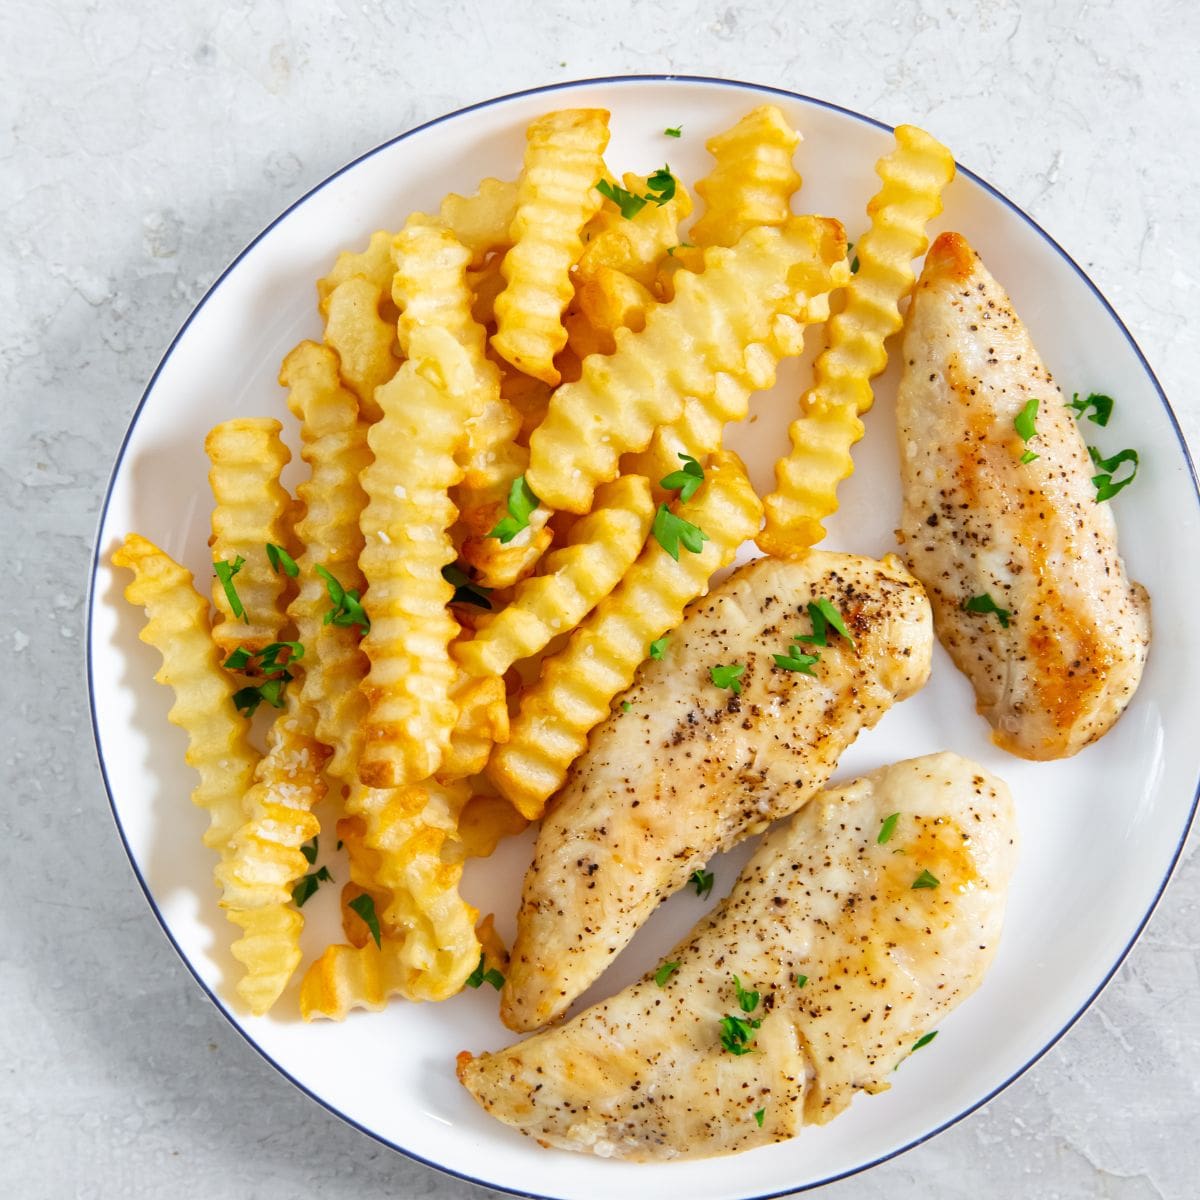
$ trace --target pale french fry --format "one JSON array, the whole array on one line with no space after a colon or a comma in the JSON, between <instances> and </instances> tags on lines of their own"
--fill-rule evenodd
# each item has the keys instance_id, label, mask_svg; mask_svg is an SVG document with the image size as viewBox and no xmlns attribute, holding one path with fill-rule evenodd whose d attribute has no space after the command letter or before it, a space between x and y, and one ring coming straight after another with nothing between
<instances>
[{"instance_id":1,"label":"pale french fry","mask_svg":"<svg viewBox=\"0 0 1200 1200\"><path fill-rule=\"evenodd\" d=\"M361 595L366 585L357 562L364 543L359 523L366 499L358 477L371 460L365 424L359 420L356 398L340 382L337 356L329 347L306 340L290 352L283 362L278 382L288 389L288 406L299 422L302 440L301 456L310 468L310 478L297 487L297 496L304 506L304 516L296 526L296 535L304 548L297 561L299 591L287 609L305 653L302 661L301 699L316 712L316 737L334 752L326 770L344 784L355 777L360 728L366 714L366 700L358 687L367 672L367 659L360 646L361 627L325 621L332 607L326 584L315 568L321 566L344 588Z\"/></svg>"},{"instance_id":2,"label":"pale french fry","mask_svg":"<svg viewBox=\"0 0 1200 1200\"><path fill-rule=\"evenodd\" d=\"M489 255L510 245L510 228L516 212L518 196L517 183L485 177L480 183L475 195L466 198L453 192L444 198L439 211L439 221L470 251L472 268L479 269Z\"/></svg>"},{"instance_id":3,"label":"pale french fry","mask_svg":"<svg viewBox=\"0 0 1200 1200\"><path fill-rule=\"evenodd\" d=\"M656 303L654 296L633 277L611 267L599 267L578 286L576 299L580 312L596 333L599 352L610 355L616 348L616 330L626 328L638 333L644 329L648 312Z\"/></svg>"},{"instance_id":4,"label":"pale french fry","mask_svg":"<svg viewBox=\"0 0 1200 1200\"><path fill-rule=\"evenodd\" d=\"M358 778L369 787L399 787L427 777L438 769L456 721L457 708L450 694L456 672L447 648L459 628L447 606L454 591L441 572L456 556L449 532L458 514L448 492L463 476L455 456L461 453L467 422L478 417L476 375L469 355L448 331L438 327L414 329L409 338L409 359L377 395L384 415L370 430L369 443L376 459L361 475L368 502L360 520L365 545L359 560L367 585L364 603L372 627L361 643L371 666L362 685L369 706L358 763Z\"/></svg>"},{"instance_id":5,"label":"pale french fry","mask_svg":"<svg viewBox=\"0 0 1200 1200\"><path fill-rule=\"evenodd\" d=\"M400 363L393 350L396 340L396 331L392 319L381 311L381 305L388 296L388 288L363 275L355 275L340 283L329 293L324 305L326 320L324 342L337 353L343 382L357 397L359 410L366 422L374 422L380 416L375 398L376 389L393 377Z\"/></svg>"},{"instance_id":6,"label":"pale french fry","mask_svg":"<svg viewBox=\"0 0 1200 1200\"><path fill-rule=\"evenodd\" d=\"M520 833L530 824L506 798L492 791L487 779L472 781L474 791L461 813L458 825L459 842L453 848L464 858L490 856L502 840ZM445 855L452 858L450 850Z\"/></svg>"},{"instance_id":7,"label":"pale french fry","mask_svg":"<svg viewBox=\"0 0 1200 1200\"><path fill-rule=\"evenodd\" d=\"M491 257L479 270L467 270L467 283L471 293L471 312L476 322L485 328L495 331L495 301L504 287L504 280L500 270L502 259L500 255ZM504 363L505 368L511 365Z\"/></svg>"},{"instance_id":8,"label":"pale french fry","mask_svg":"<svg viewBox=\"0 0 1200 1200\"><path fill-rule=\"evenodd\" d=\"M801 399L801 414L788 429L792 450L776 463L776 490L765 499L766 525L756 541L765 552L783 556L800 554L824 536L823 520L837 510L836 485L854 471L850 450L864 432L859 417L870 409L873 398L870 380L887 366L885 340L902 327L899 305L915 284L912 261L928 247L927 224L942 211L941 193L954 176L954 160L948 149L914 126L898 126L895 132L897 147L875 166L883 186L868 205L870 227L854 246L859 267L846 288L844 309L830 319L828 345L814 365L814 384Z\"/></svg>"},{"instance_id":9,"label":"pale french fry","mask_svg":"<svg viewBox=\"0 0 1200 1200\"><path fill-rule=\"evenodd\" d=\"M758 388L774 377L775 360L768 339L778 315L806 321L815 303L824 311L829 291L847 279L844 233L839 223L829 218L796 217L779 228L754 228L733 248L714 247L705 251L705 269L700 275L681 275L674 301L650 309L643 332L617 331L617 351L609 357L595 355L585 360L580 381L561 386L552 397L545 422L531 435L527 483L547 507L581 513L588 511L595 486L616 476L621 453L644 450L657 426L676 420L687 397L710 397L729 375L739 384Z\"/></svg>"},{"instance_id":10,"label":"pale french fry","mask_svg":"<svg viewBox=\"0 0 1200 1200\"><path fill-rule=\"evenodd\" d=\"M735 245L750 228L761 225L781 226L789 217L792 195L801 187L801 178L793 166L793 154L801 139L775 104L756 107L729 129L707 140L706 148L716 161L710 173L696 184L696 190L705 202L705 210L692 227L688 239L698 247Z\"/></svg>"},{"instance_id":11,"label":"pale french fry","mask_svg":"<svg viewBox=\"0 0 1200 1200\"><path fill-rule=\"evenodd\" d=\"M650 201L629 219L623 217L617 205L608 199L584 229L585 247L577 265L577 275L586 281L602 268L614 269L638 282L648 290L654 286L660 259L680 244L679 225L692 211L692 201L682 182L676 179L674 197L662 204ZM634 195L645 196L649 194L647 177L627 173L624 178L624 187Z\"/></svg>"},{"instance_id":12,"label":"pale french fry","mask_svg":"<svg viewBox=\"0 0 1200 1200\"><path fill-rule=\"evenodd\" d=\"M371 281L382 294L386 294L390 286L394 268L391 251L392 233L382 230L372 233L366 248L360 252L344 251L340 253L328 275L317 281L319 307L323 316L327 316L327 305L329 296L340 284L356 276L361 276Z\"/></svg>"},{"instance_id":13,"label":"pale french fry","mask_svg":"<svg viewBox=\"0 0 1200 1200\"><path fill-rule=\"evenodd\" d=\"M258 757L247 740L247 724L233 706L234 680L220 667L218 654L211 637L208 602L196 591L191 574L145 538L131 532L112 556L113 565L133 571L134 579L125 589L126 600L145 609L146 623L138 637L161 653L164 661L154 678L172 688L176 698L167 718L186 732L189 742L185 758L201 777L190 798L209 815L209 825L203 839L206 846L225 856L231 838L243 823L242 798L250 787Z\"/></svg>"},{"instance_id":14,"label":"pale french fry","mask_svg":"<svg viewBox=\"0 0 1200 1200\"><path fill-rule=\"evenodd\" d=\"M500 393L500 369L485 356L485 330L472 316L471 297L466 275L468 251L447 231L427 224L415 218L395 240L393 248L396 267L392 294L401 311L397 328L406 354L413 331L432 328L445 329L459 344L472 374L471 393L463 399L471 408L465 419L466 436L456 454L464 475L452 492L463 537L458 556L478 571L485 587L506 587L535 564L550 539L543 529L548 514L538 514L528 534L506 545L488 535L505 513L510 484L524 472L528 452L515 441L521 418Z\"/></svg>"},{"instance_id":15,"label":"pale french fry","mask_svg":"<svg viewBox=\"0 0 1200 1200\"><path fill-rule=\"evenodd\" d=\"M512 245L501 265L506 284L495 305L498 328L491 341L498 354L525 373L554 385L560 378L552 360L567 342L560 317L574 294L569 272L583 250L581 230L599 208L603 197L594 187L604 174L603 155L609 138L607 110L579 109L550 113L534 121L528 128L524 168L518 185L517 206L510 230Z\"/></svg>"},{"instance_id":16,"label":"pale french fry","mask_svg":"<svg viewBox=\"0 0 1200 1200\"><path fill-rule=\"evenodd\" d=\"M509 728L509 716L505 686L501 676L474 677L462 672L457 678L451 693L458 710L457 719L439 769L439 778L445 781L463 779L480 773L485 767L493 746L507 739Z\"/></svg>"},{"instance_id":17,"label":"pale french fry","mask_svg":"<svg viewBox=\"0 0 1200 1200\"><path fill-rule=\"evenodd\" d=\"M625 476L597 490L595 510L575 523L567 545L549 555L543 562L543 573L519 583L509 604L492 617L483 620L472 639L461 639L452 646L452 655L471 673L478 676L502 676L515 661L543 649L555 635L578 624L615 587L640 554L653 520L654 508L648 481L638 476Z\"/></svg>"},{"instance_id":18,"label":"pale french fry","mask_svg":"<svg viewBox=\"0 0 1200 1200\"><path fill-rule=\"evenodd\" d=\"M682 549L677 562L653 537L618 586L573 633L564 651L544 661L538 682L523 693L518 714L512 721L509 741L495 748L486 771L490 779L527 819L538 819L551 795L562 785L572 762L586 747L588 733L608 714L613 698L630 685L639 665L647 658L649 644L680 623L686 604L706 593L712 573L731 562L741 543L758 531L762 508L736 455L725 452L713 456L706 469L704 484L688 503L678 505L678 516L702 529L708 537L699 554Z\"/></svg>"},{"instance_id":19,"label":"pale french fry","mask_svg":"<svg viewBox=\"0 0 1200 1200\"><path fill-rule=\"evenodd\" d=\"M309 863L299 848L321 831L312 809L327 792L321 769L330 753L313 735L313 712L289 691L285 709L271 725L267 752L256 767L254 782L243 798L244 825L231 837L227 853L215 873L223 894L220 902L230 919L244 928L243 938L233 944L232 953L246 969L235 988L256 1016L266 1012L278 998L301 959L299 937L304 921L291 907L293 887L306 872ZM264 911L255 921L241 919L248 910ZM265 910L280 910L267 916Z\"/></svg>"},{"instance_id":20,"label":"pale french fry","mask_svg":"<svg viewBox=\"0 0 1200 1200\"><path fill-rule=\"evenodd\" d=\"M243 560L230 582L244 613L238 614L222 581L214 575L211 592L218 615L212 635L224 659L240 648L254 655L267 645L284 638L288 622L285 609L289 587L288 577L272 571L265 549L267 542L287 548L292 544L293 500L279 482L279 474L292 455L280 438L281 422L265 418L237 418L215 426L206 437L205 448L212 465L208 476L215 501L210 542L214 563L236 564L239 557ZM252 677L258 672L255 664L249 662L241 673Z\"/></svg>"}]
</instances>

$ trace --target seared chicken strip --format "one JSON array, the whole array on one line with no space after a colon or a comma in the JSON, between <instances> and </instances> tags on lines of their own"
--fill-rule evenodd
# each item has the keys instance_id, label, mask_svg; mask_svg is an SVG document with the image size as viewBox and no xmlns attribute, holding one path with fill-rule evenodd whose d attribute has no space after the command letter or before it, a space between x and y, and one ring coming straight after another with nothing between
<instances>
[{"instance_id":1,"label":"seared chicken strip","mask_svg":"<svg viewBox=\"0 0 1200 1200\"><path fill-rule=\"evenodd\" d=\"M975 689L978 709L992 725L996 744L1022 757L1041 760L1070 756L1111 729L1138 686L1149 645L1149 602L1143 587L1129 582L1117 550L1115 521L1109 503L1098 503L1088 451L1076 422L1003 289L960 235L947 232L932 246L912 301L904 340L898 418L904 503L902 538L910 567L930 593L938 636ZM1036 398L1035 438L1025 441L1017 417Z\"/></svg>"},{"instance_id":2,"label":"seared chicken strip","mask_svg":"<svg viewBox=\"0 0 1200 1200\"><path fill-rule=\"evenodd\" d=\"M514 1030L532 1030L556 1018L593 982L664 898L683 886L712 856L800 807L826 783L843 751L894 703L918 690L928 677L932 645L931 615L925 593L894 556L881 562L857 556L814 551L799 561L761 559L741 568L692 608L659 661L648 661L620 707L598 728L543 822L524 885L516 939L501 1002L502 1019ZM813 634L807 604L825 599L841 614L854 645L829 628L826 647L801 646L820 655L808 673L775 665L774 654L787 656L793 637ZM734 688L716 686L710 672L717 666L744 668Z\"/></svg>"},{"instance_id":3,"label":"seared chicken strip","mask_svg":"<svg viewBox=\"0 0 1200 1200\"><path fill-rule=\"evenodd\" d=\"M659 970L564 1025L480 1058L460 1054L458 1076L486 1111L547 1145L635 1161L729 1154L791 1137L806 1123L826 1123L848 1106L856 1091L882 1092L915 1042L977 988L996 950L1016 848L1015 813L1005 784L965 759L946 753L902 762L820 795L788 823L768 833L724 903L671 952Z\"/></svg>"}]
</instances>

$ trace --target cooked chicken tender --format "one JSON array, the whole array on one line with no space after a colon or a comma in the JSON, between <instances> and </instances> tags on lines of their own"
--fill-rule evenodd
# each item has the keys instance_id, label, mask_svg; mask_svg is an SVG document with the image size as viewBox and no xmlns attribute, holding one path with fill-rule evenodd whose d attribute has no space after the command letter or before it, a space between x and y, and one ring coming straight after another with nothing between
<instances>
[{"instance_id":1,"label":"cooked chicken tender","mask_svg":"<svg viewBox=\"0 0 1200 1200\"><path fill-rule=\"evenodd\" d=\"M883 1092L916 1042L977 988L996 950L1017 846L1013 807L1006 785L972 762L947 752L903 762L819 795L789 822L770 832L742 872L727 900L644 979L566 1023L502 1051L459 1060L459 1078L490 1114L551 1146L634 1160L658 1160L732 1153L792 1137L807 1123L825 1123L846 1108L857 1091Z\"/></svg>"},{"instance_id":2,"label":"cooked chicken tender","mask_svg":"<svg viewBox=\"0 0 1200 1200\"><path fill-rule=\"evenodd\" d=\"M739 569L697 605L670 638L663 659L647 662L619 708L598 728L543 822L524 885L517 936L501 1001L501 1018L513 1029L528 1032L556 1018L598 977L663 899L683 886L710 858L800 807L827 782L842 752L896 702L921 688L928 677L932 644L931 616L925 593L894 556L881 562L854 555L813 551L800 560L760 559ZM800 645L819 656L805 672L776 665L774 655L788 657L791 640L814 631L807 605L826 599L843 619L852 642L827 629L825 646ZM722 688L713 682L713 667L744 668L731 687Z\"/></svg>"},{"instance_id":3,"label":"cooked chicken tender","mask_svg":"<svg viewBox=\"0 0 1200 1200\"><path fill-rule=\"evenodd\" d=\"M938 637L975 689L978 709L992 725L996 744L1024 758L1043 760L1070 756L1108 731L1127 706L1140 680L1150 639L1149 601L1144 588L1128 580L1119 552L1111 504L1097 502L1090 457L1075 420L1004 291L960 234L941 235L930 251L913 299L904 340L898 416L904 501L902 538L910 567L930 593ZM1016 421L1031 400L1037 399L1034 437L1026 441Z\"/></svg>"}]
</instances>

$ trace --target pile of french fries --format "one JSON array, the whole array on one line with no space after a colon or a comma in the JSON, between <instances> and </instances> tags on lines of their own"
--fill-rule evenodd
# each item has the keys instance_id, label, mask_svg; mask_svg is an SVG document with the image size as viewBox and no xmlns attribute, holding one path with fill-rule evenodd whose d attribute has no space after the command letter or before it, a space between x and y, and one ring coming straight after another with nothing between
<instances>
[{"instance_id":1,"label":"pile of french fries","mask_svg":"<svg viewBox=\"0 0 1200 1200\"><path fill-rule=\"evenodd\" d=\"M223 909L241 932L232 951L245 970L236 991L252 1013L268 1012L300 966L301 905L330 873L317 863L321 836L346 848L350 877L341 890L345 943L328 947L302 975L299 1006L306 1019L383 1006L392 996L435 1001L504 972L505 947L458 891L464 864L537 819L645 659L748 538L768 554L799 555L821 538L886 353L954 160L920 129L899 127L851 267L843 227L832 218L795 214L797 133L776 106L764 105L706 143L715 165L695 186L706 207L687 231L693 200L669 168L616 180L605 165L609 114L597 108L551 112L529 125L524 165L515 184L492 179L340 257L317 288L325 336L291 350L280 372L309 473L292 498L279 481L290 455L277 420L236 418L211 430L212 608L185 569L132 532L112 558L135 576L125 595L147 613L141 637L163 654L158 679L175 689L170 719L186 731ZM801 353L805 327L828 322L827 340L777 466L777 489L760 502L738 457L721 446L725 425L745 419L752 392L772 386L780 359ZM250 732L254 710L271 715L260 752Z\"/></svg>"}]
</instances>

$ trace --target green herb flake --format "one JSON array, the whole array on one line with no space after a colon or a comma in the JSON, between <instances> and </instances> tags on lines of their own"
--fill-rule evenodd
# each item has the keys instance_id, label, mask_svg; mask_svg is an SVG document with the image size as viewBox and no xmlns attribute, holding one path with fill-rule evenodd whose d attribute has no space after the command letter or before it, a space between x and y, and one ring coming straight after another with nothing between
<instances>
[{"instance_id":1,"label":"green herb flake","mask_svg":"<svg viewBox=\"0 0 1200 1200\"><path fill-rule=\"evenodd\" d=\"M1014 429L1026 444L1038 435L1036 427L1036 419L1040 401L1036 398L1031 398L1022 408L1014 420Z\"/></svg>"},{"instance_id":2,"label":"green herb flake","mask_svg":"<svg viewBox=\"0 0 1200 1200\"><path fill-rule=\"evenodd\" d=\"M812 623L813 631L811 635L799 635L792 640L825 648L828 644L828 629L831 627L856 650L856 644L849 632L843 618L829 598L823 597L807 604L807 611Z\"/></svg>"},{"instance_id":3,"label":"green herb flake","mask_svg":"<svg viewBox=\"0 0 1200 1200\"><path fill-rule=\"evenodd\" d=\"M692 498L704 481L704 472L699 462L692 456L680 452L677 457L684 463L683 468L675 471L662 478L659 484L666 490L679 492L680 500L686 503Z\"/></svg>"},{"instance_id":4,"label":"green herb flake","mask_svg":"<svg viewBox=\"0 0 1200 1200\"><path fill-rule=\"evenodd\" d=\"M994 614L1003 628L1007 629L1010 625L1011 611L998 606L990 595L986 593L969 598L961 604L962 611L985 614Z\"/></svg>"},{"instance_id":5,"label":"green herb flake","mask_svg":"<svg viewBox=\"0 0 1200 1200\"><path fill-rule=\"evenodd\" d=\"M755 1111L753 1115L757 1125L762 1128L765 1116L765 1108L760 1108L759 1110Z\"/></svg>"},{"instance_id":6,"label":"green herb flake","mask_svg":"<svg viewBox=\"0 0 1200 1200\"><path fill-rule=\"evenodd\" d=\"M264 675L271 676L284 673L287 665L302 658L304 654L304 647L299 641L277 641L266 645L258 654L260 668ZM288 658L283 662L279 661L280 656L285 650L288 654Z\"/></svg>"},{"instance_id":7,"label":"green herb flake","mask_svg":"<svg viewBox=\"0 0 1200 1200\"><path fill-rule=\"evenodd\" d=\"M306 860L310 865L314 864L318 855L319 845L319 834L310 840L301 845L300 850Z\"/></svg>"},{"instance_id":8,"label":"green herb flake","mask_svg":"<svg viewBox=\"0 0 1200 1200\"><path fill-rule=\"evenodd\" d=\"M714 874L708 870L698 869L693 872L688 881L694 886L698 897L704 898L711 892L714 882Z\"/></svg>"},{"instance_id":9,"label":"green herb flake","mask_svg":"<svg viewBox=\"0 0 1200 1200\"><path fill-rule=\"evenodd\" d=\"M648 194L646 200L652 200L657 206L662 206L671 200L676 195L677 181L671 172L668 163L651 175L647 181Z\"/></svg>"},{"instance_id":10,"label":"green herb flake","mask_svg":"<svg viewBox=\"0 0 1200 1200\"><path fill-rule=\"evenodd\" d=\"M221 583L234 618L239 618L248 623L244 607L233 583L233 577L237 575L246 561L241 555L237 555L232 562L221 560L214 562L213 566L215 574Z\"/></svg>"},{"instance_id":11,"label":"green herb flake","mask_svg":"<svg viewBox=\"0 0 1200 1200\"><path fill-rule=\"evenodd\" d=\"M286 684L294 678L285 668L278 674L259 685L258 690L262 698L277 709L282 709L284 702L283 698Z\"/></svg>"},{"instance_id":12,"label":"green herb flake","mask_svg":"<svg viewBox=\"0 0 1200 1200\"><path fill-rule=\"evenodd\" d=\"M235 692L231 698L236 710L246 718L252 718L263 698L257 686L247 686Z\"/></svg>"},{"instance_id":13,"label":"green herb flake","mask_svg":"<svg viewBox=\"0 0 1200 1200\"><path fill-rule=\"evenodd\" d=\"M274 573L278 574L281 568L289 578L298 578L299 567L293 557L282 547L272 543L266 543L266 553Z\"/></svg>"},{"instance_id":14,"label":"green herb flake","mask_svg":"<svg viewBox=\"0 0 1200 1200\"><path fill-rule=\"evenodd\" d=\"M1027 450L1022 453L1019 460L1022 465L1027 465L1037 460L1041 456L1031 451Z\"/></svg>"},{"instance_id":15,"label":"green herb flake","mask_svg":"<svg viewBox=\"0 0 1200 1200\"><path fill-rule=\"evenodd\" d=\"M345 589L327 568L321 565L316 565L315 570L324 582L333 607L325 614L323 623L344 627L359 625L363 636L370 631L370 622L361 604L359 591L355 589Z\"/></svg>"},{"instance_id":16,"label":"green herb flake","mask_svg":"<svg viewBox=\"0 0 1200 1200\"><path fill-rule=\"evenodd\" d=\"M455 588L450 603L467 604L490 611L493 607L489 597L493 589L485 587L472 581L465 571L456 564L448 564L442 568L442 577Z\"/></svg>"},{"instance_id":17,"label":"green herb flake","mask_svg":"<svg viewBox=\"0 0 1200 1200\"><path fill-rule=\"evenodd\" d=\"M647 198L633 194L627 190L606 180L602 179L595 186L596 190L617 205L623 218L632 219L644 208L647 202Z\"/></svg>"},{"instance_id":18,"label":"green herb flake","mask_svg":"<svg viewBox=\"0 0 1200 1200\"><path fill-rule=\"evenodd\" d=\"M660 504L655 516L652 529L653 535L660 545L675 561L679 561L681 545L692 553L700 553L704 542L710 540L707 534L697 526L671 512L666 504Z\"/></svg>"},{"instance_id":19,"label":"green herb flake","mask_svg":"<svg viewBox=\"0 0 1200 1200\"><path fill-rule=\"evenodd\" d=\"M1067 406L1075 410L1076 420L1086 416L1092 422L1102 427L1106 426L1113 411L1114 403L1112 398L1104 394L1091 393L1084 399L1080 399L1079 394L1074 392L1073 397Z\"/></svg>"},{"instance_id":20,"label":"green herb flake","mask_svg":"<svg viewBox=\"0 0 1200 1200\"><path fill-rule=\"evenodd\" d=\"M851 262L850 269L852 274L857 274L859 271L860 265L858 256L856 254Z\"/></svg>"},{"instance_id":21,"label":"green herb flake","mask_svg":"<svg viewBox=\"0 0 1200 1200\"><path fill-rule=\"evenodd\" d=\"M478 965L465 982L466 986L477 989L485 982L489 983L498 991L503 987L505 979L502 973L496 968L486 968L485 959L485 953L481 953Z\"/></svg>"},{"instance_id":22,"label":"green herb flake","mask_svg":"<svg viewBox=\"0 0 1200 1200\"><path fill-rule=\"evenodd\" d=\"M911 886L911 890L934 889L938 887L940 881L927 870L922 870Z\"/></svg>"},{"instance_id":23,"label":"green herb flake","mask_svg":"<svg viewBox=\"0 0 1200 1200\"><path fill-rule=\"evenodd\" d=\"M501 519L487 536L499 539L502 544L507 544L529 526L529 518L540 502L529 486L523 474L514 479L510 487L507 504L509 515Z\"/></svg>"},{"instance_id":24,"label":"green herb flake","mask_svg":"<svg viewBox=\"0 0 1200 1200\"><path fill-rule=\"evenodd\" d=\"M664 128L664 135L673 138L680 138L682 135L682 130L680 126Z\"/></svg>"},{"instance_id":25,"label":"green herb flake","mask_svg":"<svg viewBox=\"0 0 1200 1200\"><path fill-rule=\"evenodd\" d=\"M673 257L676 249L696 248L694 244L685 241L668 248L667 252L668 256Z\"/></svg>"},{"instance_id":26,"label":"green herb flake","mask_svg":"<svg viewBox=\"0 0 1200 1200\"><path fill-rule=\"evenodd\" d=\"M735 973L732 977L734 982L735 992L739 1007L744 1013L751 1014L758 1007L761 997L759 992L746 989L741 985L738 977Z\"/></svg>"},{"instance_id":27,"label":"green herb flake","mask_svg":"<svg viewBox=\"0 0 1200 1200\"><path fill-rule=\"evenodd\" d=\"M1096 447L1088 445L1088 450L1094 464L1102 472L1092 477L1092 481L1097 490L1096 503L1104 502L1113 498L1136 478L1139 464L1138 453L1132 449L1125 449L1108 458L1103 458ZM1132 463L1132 470L1128 475L1114 482L1113 475L1124 463Z\"/></svg>"},{"instance_id":28,"label":"green herb flake","mask_svg":"<svg viewBox=\"0 0 1200 1200\"><path fill-rule=\"evenodd\" d=\"M808 976L804 974L799 974L795 977L795 981L798 988L803 988L808 981Z\"/></svg>"},{"instance_id":29,"label":"green herb flake","mask_svg":"<svg viewBox=\"0 0 1200 1200\"><path fill-rule=\"evenodd\" d=\"M298 908L302 907L315 894L321 882L333 882L333 878L327 868L323 866L316 871L306 874L295 884L292 890L293 901Z\"/></svg>"},{"instance_id":30,"label":"green herb flake","mask_svg":"<svg viewBox=\"0 0 1200 1200\"><path fill-rule=\"evenodd\" d=\"M930 1043L936 1038L938 1031L934 1030L925 1034L914 1044L910 1053L914 1053Z\"/></svg>"},{"instance_id":31,"label":"green herb flake","mask_svg":"<svg viewBox=\"0 0 1200 1200\"><path fill-rule=\"evenodd\" d=\"M627 700L621 702L621 707L622 711L626 713L630 712L632 708L632 704Z\"/></svg>"},{"instance_id":32,"label":"green herb flake","mask_svg":"<svg viewBox=\"0 0 1200 1200\"><path fill-rule=\"evenodd\" d=\"M678 971L680 964L678 961L664 962L656 971L654 975L654 981L659 988L664 988L672 975Z\"/></svg>"},{"instance_id":33,"label":"green herb flake","mask_svg":"<svg viewBox=\"0 0 1200 1200\"><path fill-rule=\"evenodd\" d=\"M255 656L247 647L241 646L232 652L222 665L225 669L233 671L241 671L249 665Z\"/></svg>"},{"instance_id":34,"label":"green herb flake","mask_svg":"<svg viewBox=\"0 0 1200 1200\"><path fill-rule=\"evenodd\" d=\"M761 1020L752 1019L736 1016L725 1016L720 1019L720 1041L723 1048L730 1053L739 1056L752 1052L755 1032L761 1026Z\"/></svg>"},{"instance_id":35,"label":"green herb flake","mask_svg":"<svg viewBox=\"0 0 1200 1200\"><path fill-rule=\"evenodd\" d=\"M710 670L710 678L713 684L720 688L728 688L736 695L740 695L742 690L739 680L745 670L745 664L714 665Z\"/></svg>"},{"instance_id":36,"label":"green herb flake","mask_svg":"<svg viewBox=\"0 0 1200 1200\"><path fill-rule=\"evenodd\" d=\"M349 902L349 908L357 914L365 923L377 947L381 949L381 931L373 897L365 892Z\"/></svg>"},{"instance_id":37,"label":"green herb flake","mask_svg":"<svg viewBox=\"0 0 1200 1200\"><path fill-rule=\"evenodd\" d=\"M889 842L893 835L900 816L899 812L895 812L886 817L882 824L881 828L877 837L877 844L883 845Z\"/></svg>"},{"instance_id":38,"label":"green herb flake","mask_svg":"<svg viewBox=\"0 0 1200 1200\"><path fill-rule=\"evenodd\" d=\"M815 673L812 668L819 660L819 654L805 654L799 645L793 644L786 655L777 653L773 655L775 664L782 669L795 671L815 677Z\"/></svg>"},{"instance_id":39,"label":"green herb flake","mask_svg":"<svg viewBox=\"0 0 1200 1200\"><path fill-rule=\"evenodd\" d=\"M658 661L663 659L669 640L669 635L665 635L651 642L648 649L649 657L654 660Z\"/></svg>"}]
</instances>

